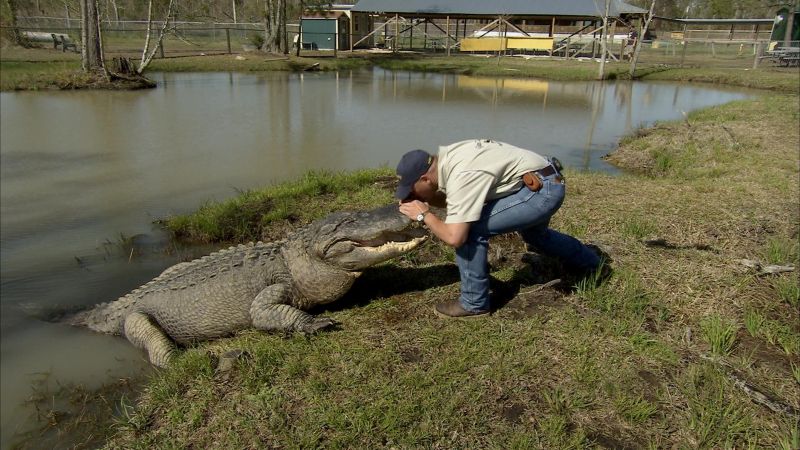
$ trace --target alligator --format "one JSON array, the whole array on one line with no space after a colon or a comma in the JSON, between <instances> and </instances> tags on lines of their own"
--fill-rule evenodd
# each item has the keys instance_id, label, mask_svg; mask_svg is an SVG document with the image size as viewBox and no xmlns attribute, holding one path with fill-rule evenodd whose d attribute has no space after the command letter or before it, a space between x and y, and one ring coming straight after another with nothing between
<instances>
[{"instance_id":1,"label":"alligator","mask_svg":"<svg viewBox=\"0 0 800 450\"><path fill-rule=\"evenodd\" d=\"M67 322L103 333L125 336L134 346L146 350L151 364L165 368L177 354L178 347L225 336L250 327L266 331L294 331L310 334L337 325L331 318L314 316L306 312L312 307L333 302L344 295L364 269L403 254L415 248L426 239L427 233L399 212L396 205L389 205L367 211L337 212L309 224L277 242L252 242L228 248L194 260L169 267L154 279L115 301L101 304L72 316Z\"/></svg>"}]
</instances>

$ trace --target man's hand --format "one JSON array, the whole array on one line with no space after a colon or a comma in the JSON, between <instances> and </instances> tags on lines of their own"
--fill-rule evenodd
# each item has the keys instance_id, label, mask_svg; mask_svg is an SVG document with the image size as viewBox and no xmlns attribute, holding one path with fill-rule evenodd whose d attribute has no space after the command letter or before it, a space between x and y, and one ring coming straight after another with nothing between
<instances>
[{"instance_id":1,"label":"man's hand","mask_svg":"<svg viewBox=\"0 0 800 450\"><path fill-rule=\"evenodd\" d=\"M446 223L433 214L425 214L424 221L432 233L447 244L455 248L460 247L466 241L471 223ZM417 200L401 201L399 207L400 212L411 219L415 221L418 215L429 211L430 207L427 203Z\"/></svg>"},{"instance_id":2,"label":"man's hand","mask_svg":"<svg viewBox=\"0 0 800 450\"><path fill-rule=\"evenodd\" d=\"M416 220L419 214L427 213L430 208L428 204L417 200L411 200L409 201L401 201L399 208L400 212L412 220Z\"/></svg>"}]
</instances>

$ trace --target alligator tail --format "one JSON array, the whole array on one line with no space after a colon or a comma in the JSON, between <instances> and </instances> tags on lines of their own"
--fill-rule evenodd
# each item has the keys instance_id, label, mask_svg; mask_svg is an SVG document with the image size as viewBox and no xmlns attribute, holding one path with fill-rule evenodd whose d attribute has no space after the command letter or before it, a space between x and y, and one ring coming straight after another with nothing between
<instances>
[{"instance_id":1,"label":"alligator tail","mask_svg":"<svg viewBox=\"0 0 800 450\"><path fill-rule=\"evenodd\" d=\"M94 331L105 334L120 335L124 335L124 322L129 313L133 311L137 298L132 296L126 296L114 301L100 304L91 309L79 312L70 317L66 321L67 323L74 326L86 327Z\"/></svg>"}]
</instances>

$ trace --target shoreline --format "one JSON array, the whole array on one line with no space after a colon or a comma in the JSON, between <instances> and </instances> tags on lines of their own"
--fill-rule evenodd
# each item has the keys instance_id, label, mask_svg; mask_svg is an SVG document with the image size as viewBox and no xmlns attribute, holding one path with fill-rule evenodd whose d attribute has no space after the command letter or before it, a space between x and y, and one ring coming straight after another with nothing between
<instances>
[{"instance_id":1,"label":"shoreline","mask_svg":"<svg viewBox=\"0 0 800 450\"><path fill-rule=\"evenodd\" d=\"M307 70L333 71L372 67L394 70L445 73L497 77L519 77L566 81L595 81L597 73L596 63L587 61L548 59L524 59L511 56L500 58L480 58L468 55L456 55L449 57L430 55L351 55L336 57L301 57L252 53L239 54L175 57L153 60L149 72L240 72L285 71L301 72ZM669 81L707 83L790 93L798 93L798 70L764 67L758 69L686 68L668 67L660 65L641 65L635 77L629 77L627 63L607 62L607 80ZM79 70L80 61L63 57L61 53L44 49L28 50L18 52L6 50L0 64L5 73L0 81L0 91L14 91L56 89L96 89L91 82L81 81L86 78Z\"/></svg>"}]
</instances>

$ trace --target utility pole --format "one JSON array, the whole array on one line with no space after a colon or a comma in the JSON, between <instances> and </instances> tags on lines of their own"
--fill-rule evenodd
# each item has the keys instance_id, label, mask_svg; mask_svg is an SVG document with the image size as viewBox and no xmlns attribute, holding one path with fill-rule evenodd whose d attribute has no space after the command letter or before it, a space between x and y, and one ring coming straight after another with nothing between
<instances>
[{"instance_id":1,"label":"utility pole","mask_svg":"<svg viewBox=\"0 0 800 450\"><path fill-rule=\"evenodd\" d=\"M601 59L599 69L598 80L605 80L605 72L604 74L607 51L608 23L608 17L610 4L610 0L605 0L605 11L603 17L603 32L601 38Z\"/></svg>"}]
</instances>

